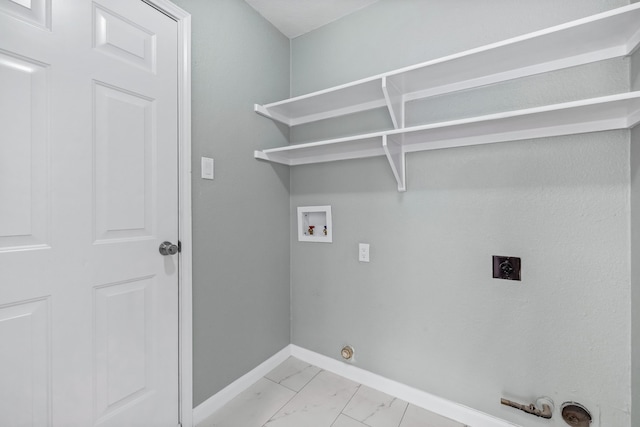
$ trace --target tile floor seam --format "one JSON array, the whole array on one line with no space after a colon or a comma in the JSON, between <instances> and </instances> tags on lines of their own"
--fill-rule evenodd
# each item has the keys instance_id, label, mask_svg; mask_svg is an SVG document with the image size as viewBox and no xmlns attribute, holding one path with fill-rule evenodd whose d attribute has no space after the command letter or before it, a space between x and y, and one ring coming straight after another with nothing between
<instances>
[{"instance_id":1,"label":"tile floor seam","mask_svg":"<svg viewBox=\"0 0 640 427\"><path fill-rule=\"evenodd\" d=\"M267 427L271 421L277 422L279 414L290 404L297 398L304 395L307 398L306 394L314 392L314 389L317 384L325 384L328 380L332 381L336 379L340 379L352 384L353 390L344 397L348 397L341 410L338 406L334 407L337 411L333 420L326 418L323 424L315 424L316 427L330 427L337 421L348 404L355 395L362 384L347 379L324 369L320 369L289 401L279 410L273 416L263 427ZM335 391L331 396L338 396L339 391ZM306 412L307 403L302 411ZM284 416L288 416L291 415L285 412ZM294 410L291 414L294 414L298 411ZM316 384L316 380L321 381ZM322 379L319 376L324 375Z\"/></svg>"},{"instance_id":2,"label":"tile floor seam","mask_svg":"<svg viewBox=\"0 0 640 427\"><path fill-rule=\"evenodd\" d=\"M296 390L292 388L290 388L291 390L297 393L306 387L322 370L319 370L316 374L311 377L300 389L301 390ZM280 383L285 382L286 380L291 378L299 374L309 367L312 367L312 365L308 365L308 366L299 371L292 374L280 380ZM283 384L285 387L289 388L285 385Z\"/></svg>"},{"instance_id":3,"label":"tile floor seam","mask_svg":"<svg viewBox=\"0 0 640 427\"><path fill-rule=\"evenodd\" d=\"M406 415L408 409L411 404L412 403L408 403L404 410L403 414L398 424L398 427L400 427L402 424Z\"/></svg>"},{"instance_id":4,"label":"tile floor seam","mask_svg":"<svg viewBox=\"0 0 640 427\"><path fill-rule=\"evenodd\" d=\"M276 382L276 381L269 378L265 376L264 378L270 381L291 391L297 394L299 392L294 389L285 385L280 382Z\"/></svg>"},{"instance_id":5,"label":"tile floor seam","mask_svg":"<svg viewBox=\"0 0 640 427\"><path fill-rule=\"evenodd\" d=\"M288 389L295 392L295 390L291 390L290 388L283 385L265 376L263 377L261 377L275 384L279 385Z\"/></svg>"},{"instance_id":6,"label":"tile floor seam","mask_svg":"<svg viewBox=\"0 0 640 427\"><path fill-rule=\"evenodd\" d=\"M280 408L274 414L274 415L292 399L298 394L298 392L284 385L274 381L266 377L261 377L271 382L276 385L281 387L294 393L290 399Z\"/></svg>"},{"instance_id":7,"label":"tile floor seam","mask_svg":"<svg viewBox=\"0 0 640 427\"><path fill-rule=\"evenodd\" d=\"M333 427L338 419L339 419L342 414L341 412L337 414L335 418L331 423L329 426L329 427Z\"/></svg>"},{"instance_id":8,"label":"tile floor seam","mask_svg":"<svg viewBox=\"0 0 640 427\"><path fill-rule=\"evenodd\" d=\"M274 381L269 379L270 378L262 377L272 382L273 383L293 392L294 393L289 400L288 400L274 412L271 415L268 420L264 423L262 427L264 427L271 421L272 421L275 416L276 415L292 400L298 395L298 392L287 387ZM303 387L302 386L301 391Z\"/></svg>"},{"instance_id":9,"label":"tile floor seam","mask_svg":"<svg viewBox=\"0 0 640 427\"><path fill-rule=\"evenodd\" d=\"M374 408L372 408L372 412L362 418L356 418L344 411L349 407L351 402L345 408L342 414L356 421L360 424L367 427L372 427L376 424L371 424L368 420L373 418L381 412L377 412L382 408L392 409L394 402L400 402L405 405L401 415L397 422L393 423L393 425L386 425L383 427L399 427L403 417L409 404L409 403L402 400L394 396L386 395L391 399L388 405L384 402L380 403ZM360 384L357 391L352 398L352 402L362 391L368 390L387 395L386 393L376 389L365 386Z\"/></svg>"},{"instance_id":10,"label":"tile floor seam","mask_svg":"<svg viewBox=\"0 0 640 427\"><path fill-rule=\"evenodd\" d=\"M372 427L368 424L351 416L344 413L341 413L342 416L349 418L355 422L362 424L368 427Z\"/></svg>"},{"instance_id":11,"label":"tile floor seam","mask_svg":"<svg viewBox=\"0 0 640 427\"><path fill-rule=\"evenodd\" d=\"M336 421L340 418L341 414L342 415L348 416L344 413L344 411L349 404L353 399L354 397L358 392L359 391L362 384L358 383L355 384L358 384L354 392L349 399L345 404L334 420L331 424L330 427L334 425Z\"/></svg>"},{"instance_id":12,"label":"tile floor seam","mask_svg":"<svg viewBox=\"0 0 640 427\"><path fill-rule=\"evenodd\" d=\"M322 372L324 372L325 371L321 369L313 376L312 376L310 380L302 387L301 387L300 391L301 391L306 387Z\"/></svg>"},{"instance_id":13,"label":"tile floor seam","mask_svg":"<svg viewBox=\"0 0 640 427\"><path fill-rule=\"evenodd\" d=\"M370 426L367 422L369 419L376 415L376 411L375 410L361 420L360 422L365 425ZM381 405L384 407L384 404ZM377 406L380 407L380 405ZM394 427L399 427L397 426L396 426Z\"/></svg>"},{"instance_id":14,"label":"tile floor seam","mask_svg":"<svg viewBox=\"0 0 640 427\"><path fill-rule=\"evenodd\" d=\"M282 384L283 381L295 375L295 374L289 375L291 376L286 377L278 382L269 378L265 375L264 378L268 379L274 383L286 388L292 391L297 394L301 391L310 383L322 372L325 370L320 369L299 389L301 390L296 390L284 384ZM306 367L311 367L314 365L309 365Z\"/></svg>"}]
</instances>

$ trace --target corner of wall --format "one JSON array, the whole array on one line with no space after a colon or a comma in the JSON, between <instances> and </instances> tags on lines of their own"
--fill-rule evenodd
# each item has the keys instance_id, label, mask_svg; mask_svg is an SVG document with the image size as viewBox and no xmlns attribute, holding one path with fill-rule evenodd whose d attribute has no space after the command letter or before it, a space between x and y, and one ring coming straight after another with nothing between
<instances>
[{"instance_id":1,"label":"corner of wall","mask_svg":"<svg viewBox=\"0 0 640 427\"><path fill-rule=\"evenodd\" d=\"M285 166L265 164L252 158L250 149L286 144L288 130L258 116L253 111L253 104L271 102L288 97L290 78L290 41L245 2L233 0L206 1L194 0L174 0L177 4L190 12L193 18L192 45L193 116L192 137L193 257L193 404L199 405L290 343L289 184L289 169ZM215 180L199 179L199 163L202 156L216 158Z\"/></svg>"},{"instance_id":2,"label":"corner of wall","mask_svg":"<svg viewBox=\"0 0 640 427\"><path fill-rule=\"evenodd\" d=\"M634 91L640 90L640 47L631 57L630 66L631 70L630 71L630 82L631 90Z\"/></svg>"},{"instance_id":3,"label":"corner of wall","mask_svg":"<svg viewBox=\"0 0 640 427\"><path fill-rule=\"evenodd\" d=\"M640 126L636 126L630 133L630 222L631 240L630 244L631 268L631 362L631 425L640 426L640 313L638 309L640 305L640 261L637 255L640 251ZM630 75L631 91L640 90L640 49L631 56Z\"/></svg>"},{"instance_id":4,"label":"corner of wall","mask_svg":"<svg viewBox=\"0 0 640 427\"><path fill-rule=\"evenodd\" d=\"M291 241L292 343L330 357L346 342L359 349L359 367L521 425L532 426L538 421L522 420L496 407L496 397L509 393L524 395L542 390L561 401L576 400L601 408L601 424L640 427L640 412L630 417L628 406L640 407L640 353L640 296L639 263L630 265L629 223L640 223L640 176L629 187L629 130L415 153L408 168L409 191L398 197L388 175L375 174L384 159L329 163L292 168L291 205L332 204L339 238L328 248ZM590 0L523 2L498 1L490 7L469 1L462 7L451 2L398 2L382 0L375 6L292 41L292 95L302 94L537 30L630 2ZM629 61L607 61L433 100L422 111L429 120L455 118L476 108L477 115L503 111L509 98L515 110L528 100L554 103L628 91L630 84L639 89L637 53L630 78ZM528 274L521 287L499 284L485 272L489 252L521 254L527 260ZM299 143L343 134L357 126L370 127L367 118L353 116L338 125L321 123L293 128L290 138ZM577 258L569 277L564 267L550 268L546 260L575 251ZM372 243L372 263L360 265L352 253L358 242ZM611 361L582 381L594 358ZM635 149L632 170L640 169L640 148ZM640 225L630 249L640 248ZM640 147L640 127L631 134L635 145ZM629 213L629 191L637 208ZM580 324L582 333L574 334L572 324ZM522 365L538 366L542 369L521 370ZM581 294L581 305L575 306L575 294ZM491 101L501 100L491 111ZM459 259L469 260L461 269ZM606 252L617 254L605 260ZM475 389L465 384L483 385Z\"/></svg>"},{"instance_id":5,"label":"corner of wall","mask_svg":"<svg viewBox=\"0 0 640 427\"><path fill-rule=\"evenodd\" d=\"M631 404L632 426L640 425L640 314L637 309L640 305L640 262L637 255L640 251L640 178L639 174L640 166L640 127L636 126L631 132L630 141L630 204L631 214L630 218L631 240L631 248L630 252L631 260L631 355Z\"/></svg>"}]
</instances>

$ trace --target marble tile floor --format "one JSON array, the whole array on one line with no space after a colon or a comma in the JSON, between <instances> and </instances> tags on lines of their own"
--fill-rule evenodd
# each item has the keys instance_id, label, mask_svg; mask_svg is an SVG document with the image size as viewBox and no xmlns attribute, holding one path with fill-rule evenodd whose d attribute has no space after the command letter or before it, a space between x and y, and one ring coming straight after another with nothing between
<instances>
[{"instance_id":1,"label":"marble tile floor","mask_svg":"<svg viewBox=\"0 0 640 427\"><path fill-rule=\"evenodd\" d=\"M463 424L428 411L383 393L291 357L284 362L256 383L195 427L465 427Z\"/></svg>"}]
</instances>

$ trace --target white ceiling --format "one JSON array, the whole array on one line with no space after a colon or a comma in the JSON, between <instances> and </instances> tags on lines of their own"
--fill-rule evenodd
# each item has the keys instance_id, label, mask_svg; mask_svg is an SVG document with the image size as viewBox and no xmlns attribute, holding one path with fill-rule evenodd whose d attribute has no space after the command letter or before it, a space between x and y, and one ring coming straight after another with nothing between
<instances>
[{"instance_id":1,"label":"white ceiling","mask_svg":"<svg viewBox=\"0 0 640 427\"><path fill-rule=\"evenodd\" d=\"M288 37L292 39L361 9L380 0L244 0Z\"/></svg>"}]
</instances>

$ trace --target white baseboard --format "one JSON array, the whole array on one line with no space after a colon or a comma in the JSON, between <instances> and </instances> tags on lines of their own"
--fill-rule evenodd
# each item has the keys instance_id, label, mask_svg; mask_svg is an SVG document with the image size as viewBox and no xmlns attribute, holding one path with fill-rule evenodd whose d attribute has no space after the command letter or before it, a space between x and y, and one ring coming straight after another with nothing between
<instances>
[{"instance_id":1,"label":"white baseboard","mask_svg":"<svg viewBox=\"0 0 640 427\"><path fill-rule=\"evenodd\" d=\"M517 427L517 425L476 410L439 397L381 376L349 364L291 344L248 373L243 376L195 408L193 414L194 426L201 422L242 392L248 388L290 356L294 357L325 370L396 397L427 410L458 421L472 427Z\"/></svg>"},{"instance_id":2,"label":"white baseboard","mask_svg":"<svg viewBox=\"0 0 640 427\"><path fill-rule=\"evenodd\" d=\"M241 377L193 409L193 425L196 426L234 398L254 384L260 379L291 356L291 350L289 345L246 374Z\"/></svg>"},{"instance_id":3,"label":"white baseboard","mask_svg":"<svg viewBox=\"0 0 640 427\"><path fill-rule=\"evenodd\" d=\"M465 406L439 397L362 369L350 364L314 352L294 345L289 345L292 356L325 370L369 387L399 398L427 410L458 421L472 427L513 427L517 425L476 410Z\"/></svg>"}]
</instances>

